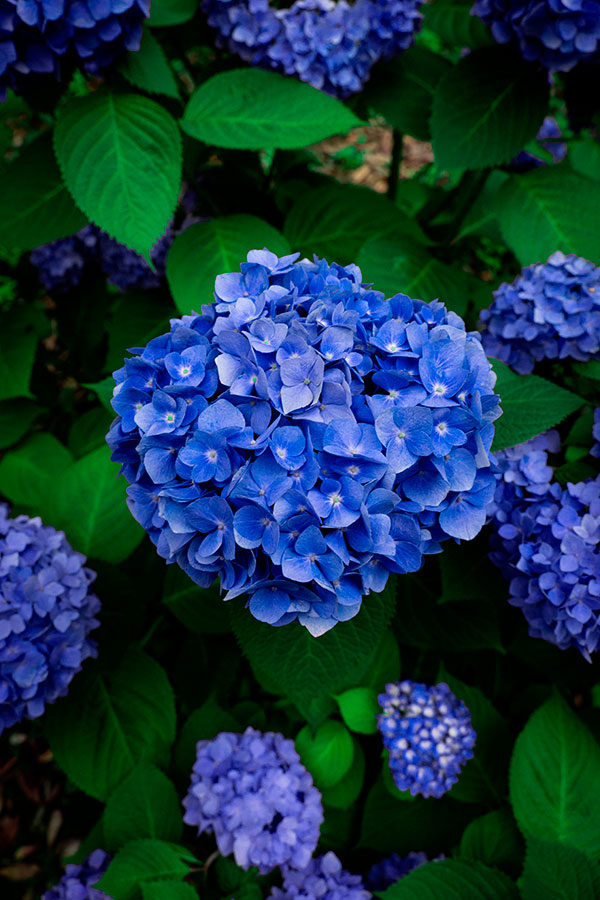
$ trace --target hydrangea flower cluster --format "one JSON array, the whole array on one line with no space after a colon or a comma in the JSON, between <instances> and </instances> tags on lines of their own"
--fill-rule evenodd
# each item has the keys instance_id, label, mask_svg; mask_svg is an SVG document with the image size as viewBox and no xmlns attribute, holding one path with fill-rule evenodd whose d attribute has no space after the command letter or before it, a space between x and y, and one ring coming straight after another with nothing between
<instances>
[{"instance_id":1,"label":"hydrangea flower cluster","mask_svg":"<svg viewBox=\"0 0 600 900\"><path fill-rule=\"evenodd\" d=\"M464 703L456 697L445 683L429 686L409 680L387 684L386 693L379 695L378 701L383 710L377 723L385 747L389 752L389 762L394 780L399 790L410 790L412 795L421 794L425 797L441 797L457 781L462 765L472 758L476 735L472 727L470 713Z\"/></svg>"},{"instance_id":2,"label":"hydrangea flower cluster","mask_svg":"<svg viewBox=\"0 0 600 900\"><path fill-rule=\"evenodd\" d=\"M19 91L27 84L27 75L53 75L59 78L61 62L80 62L88 72L97 73L112 63L123 51L140 49L143 21L149 14L151 0L105 0L101 2L82 2L78 0L0 0L0 100L4 100L7 86Z\"/></svg>"},{"instance_id":3,"label":"hydrangea flower cluster","mask_svg":"<svg viewBox=\"0 0 600 900\"><path fill-rule=\"evenodd\" d=\"M552 116L546 116L536 136L536 140L540 148L550 154L552 164L558 164L567 156L567 143L559 140L562 136L561 128ZM524 172L548 164L545 158L527 150L521 150L511 161L510 166L511 170L517 172Z\"/></svg>"},{"instance_id":4,"label":"hydrangea flower cluster","mask_svg":"<svg viewBox=\"0 0 600 900\"><path fill-rule=\"evenodd\" d=\"M150 255L157 272L152 270L142 256L110 237L93 224L89 224L74 235L36 248L31 254L31 262L37 267L40 280L48 292L71 290L79 286L89 266L100 267L110 283L124 291L136 288L149 289L160 286L164 279L167 254L174 236L171 226L152 249Z\"/></svg>"},{"instance_id":5,"label":"hydrangea flower cluster","mask_svg":"<svg viewBox=\"0 0 600 900\"><path fill-rule=\"evenodd\" d=\"M242 734L221 732L215 739L199 741L189 790L184 802L185 811L184 822L197 827L199 832L214 833L220 853L225 856L233 852L236 863L245 869L255 865L261 873L267 873L279 865L302 869L308 865L318 842L323 813L320 793L314 785L310 774L301 763L293 741L278 733L262 733L250 727Z\"/></svg>"},{"instance_id":6,"label":"hydrangea flower cluster","mask_svg":"<svg viewBox=\"0 0 600 900\"><path fill-rule=\"evenodd\" d=\"M361 270L316 260L296 262L297 254L279 259L267 250L250 252L240 271L216 277L215 304L203 306L200 314L172 320L171 332L155 339L115 374L114 409L119 414L106 438L129 483L129 507L168 562L176 561L196 583L207 588L218 575L227 600L248 593L250 611L259 620L282 626L296 618L316 636L357 613L364 593L383 590L390 572L404 573L421 568L424 553L437 552L444 538L471 539L483 526L496 484L487 459L499 406L493 387L495 378L476 333L466 333L463 321L437 301L429 304L398 294L390 300L361 284Z\"/></svg>"},{"instance_id":7,"label":"hydrangea flower cluster","mask_svg":"<svg viewBox=\"0 0 600 900\"><path fill-rule=\"evenodd\" d=\"M412 45L422 17L418 9L424 0L357 0L352 4L342 0L295 0L290 8L276 9L270 6L269 0L204 0L203 7L207 14L209 24L217 30L222 44L252 65L295 76L328 93L343 98L360 90L368 79L372 67L377 60L393 58Z\"/></svg>"},{"instance_id":8,"label":"hydrangea flower cluster","mask_svg":"<svg viewBox=\"0 0 600 900\"><path fill-rule=\"evenodd\" d=\"M494 294L494 303L481 313L483 345L488 355L499 358L519 374L531 373L536 362L546 359L572 359L585 361L600 353L600 270L590 262L573 254L566 256L558 250L546 262L526 267L512 284L503 283Z\"/></svg>"},{"instance_id":9,"label":"hydrangea flower cluster","mask_svg":"<svg viewBox=\"0 0 600 900\"><path fill-rule=\"evenodd\" d=\"M372 892L381 892L415 869L429 862L427 855L423 852L416 852L412 851L404 858L395 852L372 866L366 879L366 885Z\"/></svg>"},{"instance_id":10,"label":"hydrangea flower cluster","mask_svg":"<svg viewBox=\"0 0 600 900\"><path fill-rule=\"evenodd\" d=\"M471 12L490 26L493 37L498 43L511 43L518 46L524 59L528 61L537 61L550 71L568 71L578 63L596 61L600 44L600 4L595 0L476 0Z\"/></svg>"},{"instance_id":11,"label":"hydrangea flower cluster","mask_svg":"<svg viewBox=\"0 0 600 900\"><path fill-rule=\"evenodd\" d=\"M596 408L594 411L594 416L592 434L594 442L590 452L593 457L600 457L600 408Z\"/></svg>"},{"instance_id":12,"label":"hydrangea flower cluster","mask_svg":"<svg viewBox=\"0 0 600 900\"><path fill-rule=\"evenodd\" d=\"M103 876L110 862L111 857L99 848L88 856L81 865L69 864L65 867L65 873L59 883L43 894L42 900L111 900L105 893L93 887Z\"/></svg>"},{"instance_id":13,"label":"hydrangea flower cluster","mask_svg":"<svg viewBox=\"0 0 600 900\"><path fill-rule=\"evenodd\" d=\"M84 566L85 556L73 551L63 533L42 525L41 519L22 515L9 520L7 505L0 505L0 732L25 718L36 718L43 714L45 705L66 694L69 683L87 657L95 656L95 644L89 638L89 632L100 624L94 617L100 608L99 600L88 591L96 574Z\"/></svg>"},{"instance_id":14,"label":"hydrangea flower cluster","mask_svg":"<svg viewBox=\"0 0 600 900\"><path fill-rule=\"evenodd\" d=\"M372 894L365 888L360 876L351 874L344 870L340 861L334 853L330 851L322 856L311 859L307 866L301 871L287 868L283 870L283 888L274 887L267 900L371 900Z\"/></svg>"}]
</instances>

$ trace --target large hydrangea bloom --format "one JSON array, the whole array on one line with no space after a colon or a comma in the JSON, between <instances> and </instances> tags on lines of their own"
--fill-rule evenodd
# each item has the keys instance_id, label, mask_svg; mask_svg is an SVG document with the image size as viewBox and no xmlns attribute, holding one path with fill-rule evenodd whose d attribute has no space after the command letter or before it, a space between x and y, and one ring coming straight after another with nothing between
<instances>
[{"instance_id":1,"label":"large hydrangea bloom","mask_svg":"<svg viewBox=\"0 0 600 900\"><path fill-rule=\"evenodd\" d=\"M345 97L362 89L375 62L395 56L411 46L422 17L418 9L424 0L357 0L352 4L342 0L296 0L289 8L275 9L270 6L269 0L202 0L209 22L218 32L222 43L252 65L295 76L335 96Z\"/></svg>"},{"instance_id":2,"label":"large hydrangea bloom","mask_svg":"<svg viewBox=\"0 0 600 900\"><path fill-rule=\"evenodd\" d=\"M89 632L99 624L95 617L100 607L99 600L88 591L96 574L84 566L85 556L73 551L63 533L42 525L41 519L22 515L9 520L7 505L0 504L0 732L24 718L35 718L43 714L45 705L66 694L69 683L87 657L95 655L95 644L89 638Z\"/></svg>"},{"instance_id":3,"label":"large hydrangea bloom","mask_svg":"<svg viewBox=\"0 0 600 900\"><path fill-rule=\"evenodd\" d=\"M67 291L79 286L89 266L100 267L109 282L123 291L135 288L148 289L160 286L164 278L167 253L173 239L173 232L171 226L152 249L150 255L155 267L155 273L142 256L110 237L95 225L89 224L74 235L36 248L31 254L31 262L37 267L40 280L48 292Z\"/></svg>"},{"instance_id":4,"label":"large hydrangea bloom","mask_svg":"<svg viewBox=\"0 0 600 900\"><path fill-rule=\"evenodd\" d=\"M511 43L518 46L524 59L530 61L538 61L546 68L552 71L568 71L580 62L597 61L600 45L600 4L595 0L476 0L471 11L490 26L494 39L500 43Z\"/></svg>"},{"instance_id":5,"label":"large hydrangea bloom","mask_svg":"<svg viewBox=\"0 0 600 900\"><path fill-rule=\"evenodd\" d=\"M384 712L378 718L378 727L385 747L389 753L389 762L394 780L399 790L410 790L412 795L421 794L425 797L441 797L458 779L462 765L472 758L476 735L472 727L470 714L465 704L454 695L446 683L430 686L408 680L402 682L386 684L386 693L379 695L378 701Z\"/></svg>"},{"instance_id":6,"label":"large hydrangea bloom","mask_svg":"<svg viewBox=\"0 0 600 900\"><path fill-rule=\"evenodd\" d=\"M102 850L98 849L89 855L81 865L69 864L65 867L65 873L59 883L43 894L42 900L110 900L107 894L93 887L101 878L105 872L110 861L110 857Z\"/></svg>"},{"instance_id":7,"label":"large hydrangea bloom","mask_svg":"<svg viewBox=\"0 0 600 900\"><path fill-rule=\"evenodd\" d=\"M119 415L106 438L129 483L129 508L147 530L162 556L178 563L198 585L209 586L218 575L229 599L248 593L251 614L262 621L282 625L298 618L315 636L357 613L364 593L383 590L390 572L404 573L421 568L424 553L436 552L445 538L470 539L482 528L496 484L487 460L498 410L493 374L476 333L466 333L463 321L438 302L426 303L397 294L391 300L361 284L360 269L277 256L266 251L251 251L240 272L217 276L214 304L203 306L200 314L173 320L170 332L154 340L115 374L114 409Z\"/></svg>"},{"instance_id":8,"label":"large hydrangea bloom","mask_svg":"<svg viewBox=\"0 0 600 900\"><path fill-rule=\"evenodd\" d=\"M536 362L546 359L572 359L585 361L600 353L600 269L585 259L556 251L545 264L537 264L525 268L512 284L502 284L495 293L492 305L481 313L483 345L488 355L499 358L520 374L531 373Z\"/></svg>"},{"instance_id":9,"label":"large hydrangea bloom","mask_svg":"<svg viewBox=\"0 0 600 900\"><path fill-rule=\"evenodd\" d=\"M286 868L283 872L283 888L274 887L267 900L371 900L372 895L364 886L360 877L344 870L338 857L331 851L322 856L311 859L307 866L301 871Z\"/></svg>"},{"instance_id":10,"label":"large hydrangea bloom","mask_svg":"<svg viewBox=\"0 0 600 900\"><path fill-rule=\"evenodd\" d=\"M110 65L116 57L125 51L139 49L144 18L149 15L150 0L42 0L0 0L0 100L4 99L6 86L19 90L26 84L28 75L60 75L61 61L80 61L89 72L97 72Z\"/></svg>"},{"instance_id":11,"label":"large hydrangea bloom","mask_svg":"<svg viewBox=\"0 0 600 900\"><path fill-rule=\"evenodd\" d=\"M323 815L320 793L313 784L311 775L302 764L292 740L273 732L262 733L250 727L243 734L221 733L214 739L199 741L189 790L184 802L186 823L197 827L199 832L214 833L220 853L226 855L233 852L236 863L245 869L255 866L265 874L278 866L289 866L301 869L308 865L317 844Z\"/></svg>"}]
</instances>

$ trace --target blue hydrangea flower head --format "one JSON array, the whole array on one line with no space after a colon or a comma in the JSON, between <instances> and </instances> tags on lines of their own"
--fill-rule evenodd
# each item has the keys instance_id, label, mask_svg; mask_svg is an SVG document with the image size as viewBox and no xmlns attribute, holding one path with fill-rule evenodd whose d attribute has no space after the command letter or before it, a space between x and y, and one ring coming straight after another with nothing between
<instances>
[{"instance_id":1,"label":"blue hydrangea flower head","mask_svg":"<svg viewBox=\"0 0 600 900\"><path fill-rule=\"evenodd\" d=\"M438 302L426 303L399 294L389 300L362 283L359 268L273 255L267 250L250 252L240 271L217 276L214 303L202 306L200 313L172 320L170 332L152 341L116 373L113 406L118 416L106 438L129 483L129 507L168 562L177 562L197 584L206 588L218 577L228 600L246 593L251 613L261 621L282 626L296 619L316 636L356 614L369 591L382 591L390 574L419 570L425 553L437 552L446 538L471 539L483 526L496 483L487 458L499 409L494 376L476 333L466 333L463 321Z\"/></svg>"},{"instance_id":2,"label":"blue hydrangea flower head","mask_svg":"<svg viewBox=\"0 0 600 900\"><path fill-rule=\"evenodd\" d=\"M429 686L409 680L387 684L386 693L379 695L378 701L384 712L378 718L378 727L385 747L389 753L389 763L394 780L399 790L410 790L412 795L420 794L426 797L442 797L458 779L462 765L472 758L476 735L472 727L470 713L464 703L456 697L445 683Z\"/></svg>"},{"instance_id":3,"label":"blue hydrangea flower head","mask_svg":"<svg viewBox=\"0 0 600 900\"><path fill-rule=\"evenodd\" d=\"M65 873L59 883L43 894L42 900L110 900L107 894L93 887L101 878L108 867L111 858L103 851L99 849L90 854L81 865L69 864L65 867Z\"/></svg>"},{"instance_id":4,"label":"blue hydrangea flower head","mask_svg":"<svg viewBox=\"0 0 600 900\"><path fill-rule=\"evenodd\" d=\"M430 861L424 852L413 852L409 853L405 858L396 853L393 853L371 867L366 880L367 887L374 892L381 892L415 869Z\"/></svg>"},{"instance_id":5,"label":"blue hydrangea flower head","mask_svg":"<svg viewBox=\"0 0 600 900\"><path fill-rule=\"evenodd\" d=\"M594 443L590 451L592 456L596 457L600 457L600 408L596 408L594 411L594 416L592 434L594 439Z\"/></svg>"},{"instance_id":6,"label":"blue hydrangea flower head","mask_svg":"<svg viewBox=\"0 0 600 900\"><path fill-rule=\"evenodd\" d=\"M25 718L33 719L43 714L45 705L66 694L70 682L86 658L96 655L95 643L90 640L89 633L100 623L94 618L100 607L99 601L90 591L90 586L96 575L84 565L86 557L73 551L63 533L43 525L39 518L30 518L24 515L9 520L7 505L0 504L0 685L0 732Z\"/></svg>"},{"instance_id":7,"label":"blue hydrangea flower head","mask_svg":"<svg viewBox=\"0 0 600 900\"><path fill-rule=\"evenodd\" d=\"M536 363L546 359L571 359L586 361L600 353L600 270L590 262L572 254L566 256L557 250L546 263L525 267L512 284L503 283L495 293L492 305L481 313L483 345L488 355L500 359L521 375L531 373Z\"/></svg>"},{"instance_id":8,"label":"blue hydrangea flower head","mask_svg":"<svg viewBox=\"0 0 600 900\"><path fill-rule=\"evenodd\" d=\"M199 741L189 790L184 802L185 811L184 822L198 828L198 832L214 833L220 853L226 855L233 853L236 863L244 869L256 866L262 874L280 865L301 869L308 865L318 842L323 813L320 793L313 784L311 775L301 763L293 741L278 733L262 733L250 727L243 734L221 733L214 739Z\"/></svg>"},{"instance_id":9,"label":"blue hydrangea flower head","mask_svg":"<svg viewBox=\"0 0 600 900\"><path fill-rule=\"evenodd\" d=\"M287 10L270 7L269 0L202 0L209 24L217 30L221 43L252 65L294 76L337 97L345 97L360 90L369 77L372 66L378 60L394 57L412 45L422 18L419 8L423 0L357 0L353 5L343 0L296 0Z\"/></svg>"},{"instance_id":10,"label":"blue hydrangea flower head","mask_svg":"<svg viewBox=\"0 0 600 900\"><path fill-rule=\"evenodd\" d=\"M99 0L84 2L80 0L0 0L0 100L4 99L7 86L19 91L26 85L29 76L50 75L60 78L62 65L68 69L71 64L78 62L89 72L96 73L111 65L114 59L125 51L140 49L143 21L149 14L151 0Z\"/></svg>"},{"instance_id":11,"label":"blue hydrangea flower head","mask_svg":"<svg viewBox=\"0 0 600 900\"><path fill-rule=\"evenodd\" d=\"M542 155L536 154L543 150L550 154L552 164L558 164L567 156L567 144L561 140L562 132L556 120L551 116L546 116L536 136L536 141L539 148L534 151L521 150L511 161L510 166L511 171L523 172L546 165L547 161Z\"/></svg>"},{"instance_id":12,"label":"blue hydrangea flower head","mask_svg":"<svg viewBox=\"0 0 600 900\"><path fill-rule=\"evenodd\" d=\"M274 887L267 900L371 900L372 895L365 887L360 877L344 870L340 861L334 853L330 851L322 856L313 858L302 871L287 868L283 869L283 888Z\"/></svg>"},{"instance_id":13,"label":"blue hydrangea flower head","mask_svg":"<svg viewBox=\"0 0 600 900\"><path fill-rule=\"evenodd\" d=\"M48 292L63 292L71 290L79 286L89 266L102 269L109 283L124 291L135 289L149 289L159 287L164 281L167 253L174 236L171 225L151 250L150 255L157 271L153 271L142 256L110 237L93 224L89 224L74 235L36 248L31 254L31 262L36 266L40 280Z\"/></svg>"},{"instance_id":14,"label":"blue hydrangea flower head","mask_svg":"<svg viewBox=\"0 0 600 900\"><path fill-rule=\"evenodd\" d=\"M498 43L510 43L518 47L525 60L538 62L550 71L569 71L579 62L597 62L600 46L600 4L595 0L476 0L471 12L490 26L493 37Z\"/></svg>"}]
</instances>

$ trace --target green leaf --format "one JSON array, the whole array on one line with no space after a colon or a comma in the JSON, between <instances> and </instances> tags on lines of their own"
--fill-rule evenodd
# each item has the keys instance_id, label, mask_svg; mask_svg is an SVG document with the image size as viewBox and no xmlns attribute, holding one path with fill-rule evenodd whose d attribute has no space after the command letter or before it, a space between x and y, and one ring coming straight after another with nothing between
<instances>
[{"instance_id":1,"label":"green leaf","mask_svg":"<svg viewBox=\"0 0 600 900\"><path fill-rule=\"evenodd\" d=\"M196 89L188 104L181 124L184 131L192 137L214 146L237 149L288 149L301 148L336 134L342 134L363 123L339 101L301 81L257 68L247 68L220 73L207 80Z\"/></svg>"},{"instance_id":2,"label":"green leaf","mask_svg":"<svg viewBox=\"0 0 600 900\"><path fill-rule=\"evenodd\" d=\"M308 725L304 726L295 739L295 746L303 763L310 772L316 786L320 789L325 789L331 787L339 782L349 770L353 762L354 746L352 737L342 723L330 719L320 725L313 736Z\"/></svg>"},{"instance_id":3,"label":"green leaf","mask_svg":"<svg viewBox=\"0 0 600 900\"><path fill-rule=\"evenodd\" d=\"M513 817L508 809L502 808L488 813L475 819L468 824L462 836L459 849L459 855L461 859L477 861L506 870L511 874L516 874L520 871L522 854L521 838L515 824Z\"/></svg>"},{"instance_id":4,"label":"green leaf","mask_svg":"<svg viewBox=\"0 0 600 900\"><path fill-rule=\"evenodd\" d=\"M107 90L100 90L81 98L71 100L60 109L55 130L55 151L67 185L76 202L89 218L118 241L141 254L150 262L149 251L165 231L176 206L181 182L181 137L175 121L165 109L153 100L137 94L115 94Z\"/></svg>"},{"instance_id":5,"label":"green leaf","mask_svg":"<svg viewBox=\"0 0 600 900\"><path fill-rule=\"evenodd\" d=\"M40 324L38 317L29 307L19 306L2 316L2 327L0 331L0 401L20 397L32 397L29 388L39 335L35 327Z\"/></svg>"},{"instance_id":6,"label":"green leaf","mask_svg":"<svg viewBox=\"0 0 600 900\"><path fill-rule=\"evenodd\" d=\"M192 632L199 634L222 634L230 631L230 623L226 605L219 592L218 582L214 583L210 588L204 589L195 584L178 566L170 566L167 570L163 598L163 602L173 615Z\"/></svg>"},{"instance_id":7,"label":"green leaf","mask_svg":"<svg viewBox=\"0 0 600 900\"><path fill-rule=\"evenodd\" d=\"M585 403L584 399L563 388L535 375L517 375L507 366L497 360L493 360L493 367L497 377L495 390L501 399L502 415L495 423L495 434L493 450L496 451L515 446L557 425Z\"/></svg>"},{"instance_id":8,"label":"green leaf","mask_svg":"<svg viewBox=\"0 0 600 900\"><path fill-rule=\"evenodd\" d=\"M115 386L114 378L111 375L99 382L95 383L83 383L82 386L87 388L95 393L105 409L107 411L114 417L114 412L111 403Z\"/></svg>"},{"instance_id":9,"label":"green leaf","mask_svg":"<svg viewBox=\"0 0 600 900\"><path fill-rule=\"evenodd\" d=\"M52 150L51 136L47 135L39 138L23 149L15 160L0 164L0 177L2 185L0 196L0 244L10 248L29 250L58 239L71 235L87 224L87 219L74 203L63 180Z\"/></svg>"},{"instance_id":10,"label":"green leaf","mask_svg":"<svg viewBox=\"0 0 600 900\"><path fill-rule=\"evenodd\" d=\"M111 461L109 448L104 445L81 458L64 470L54 482L51 490L43 502L47 523L64 530L73 547L88 556L117 564L127 558L144 537L144 531L132 517L126 505L126 483L124 478L118 474L118 464Z\"/></svg>"},{"instance_id":11,"label":"green leaf","mask_svg":"<svg viewBox=\"0 0 600 900\"><path fill-rule=\"evenodd\" d=\"M324 804L335 809L347 809L355 803L361 791L365 773L365 757L359 742L354 739L354 752L352 766L340 781L331 787L321 791Z\"/></svg>"},{"instance_id":12,"label":"green leaf","mask_svg":"<svg viewBox=\"0 0 600 900\"><path fill-rule=\"evenodd\" d=\"M50 495L56 488L56 484L65 470L72 465L72 458L68 450L52 434L40 432L33 435L23 444L5 454L0 462L0 492L14 503L31 508L39 514L40 500Z\"/></svg>"},{"instance_id":13,"label":"green leaf","mask_svg":"<svg viewBox=\"0 0 600 900\"><path fill-rule=\"evenodd\" d=\"M67 697L48 708L44 719L45 731L56 762L79 788L94 797L105 801L121 781L142 761L164 764L175 736L175 704L172 690L162 666L136 647L130 647L118 665L105 672L97 662L86 663L83 671L73 680Z\"/></svg>"},{"instance_id":14,"label":"green leaf","mask_svg":"<svg viewBox=\"0 0 600 900\"><path fill-rule=\"evenodd\" d=\"M4 449L16 443L27 433L35 419L43 412L42 408L30 400L22 398L0 401L0 449Z\"/></svg>"},{"instance_id":15,"label":"green leaf","mask_svg":"<svg viewBox=\"0 0 600 900\"><path fill-rule=\"evenodd\" d=\"M573 169L580 174L597 181L600 176L600 144L592 139L588 138L583 140L573 142L569 145L568 160Z\"/></svg>"},{"instance_id":16,"label":"green leaf","mask_svg":"<svg viewBox=\"0 0 600 900\"><path fill-rule=\"evenodd\" d=\"M520 883L522 900L589 900L600 895L600 868L596 861L588 860L585 855L575 848L561 844L530 839L527 843L527 850L523 875Z\"/></svg>"},{"instance_id":17,"label":"green leaf","mask_svg":"<svg viewBox=\"0 0 600 900\"><path fill-rule=\"evenodd\" d=\"M179 95L177 83L160 44L148 29L144 29L141 44L138 50L127 53L123 60L118 67L118 71L133 85L145 91L178 99Z\"/></svg>"},{"instance_id":18,"label":"green leaf","mask_svg":"<svg viewBox=\"0 0 600 900\"><path fill-rule=\"evenodd\" d=\"M479 863L445 859L431 862L414 870L383 892L377 895L386 900L518 900L519 894L517 887L504 873Z\"/></svg>"},{"instance_id":19,"label":"green leaf","mask_svg":"<svg viewBox=\"0 0 600 900\"><path fill-rule=\"evenodd\" d=\"M545 261L557 248L566 254L574 253L600 265L600 243L597 236L600 231L600 184L563 168L548 166L520 175L511 176L497 194L496 211L503 237L523 266Z\"/></svg>"},{"instance_id":20,"label":"green leaf","mask_svg":"<svg viewBox=\"0 0 600 900\"><path fill-rule=\"evenodd\" d=\"M407 51L402 57L377 67L363 97L371 109L385 118L388 124L420 140L430 140L430 121L433 99L438 83L451 67L444 58L422 47L416 46Z\"/></svg>"},{"instance_id":21,"label":"green leaf","mask_svg":"<svg viewBox=\"0 0 600 900\"><path fill-rule=\"evenodd\" d=\"M226 731L236 733L240 732L240 724L232 714L220 706L213 693L198 709L193 711L184 724L179 735L175 752L175 761L180 771L189 777L196 758L196 746L199 740L209 740Z\"/></svg>"},{"instance_id":22,"label":"green leaf","mask_svg":"<svg viewBox=\"0 0 600 900\"><path fill-rule=\"evenodd\" d=\"M137 838L154 838L175 842L180 841L183 825L180 803L174 785L161 771L149 762L142 762L125 778L109 796L105 809L103 822L106 850L111 851Z\"/></svg>"},{"instance_id":23,"label":"green leaf","mask_svg":"<svg viewBox=\"0 0 600 900\"><path fill-rule=\"evenodd\" d=\"M351 620L339 623L324 635L314 639L297 621L278 629L254 619L240 601L229 601L228 606L234 631L243 651L248 657L259 680L277 692L285 693L297 706L313 728L329 715L333 707L331 695L358 685L374 662L382 635L395 610L396 581L391 577L386 588L381 594L372 593L364 598L360 612Z\"/></svg>"},{"instance_id":24,"label":"green leaf","mask_svg":"<svg viewBox=\"0 0 600 900\"><path fill-rule=\"evenodd\" d=\"M152 0L150 17L148 21L148 25L158 27L175 25L184 23L193 18L198 8L197 0Z\"/></svg>"},{"instance_id":25,"label":"green leaf","mask_svg":"<svg viewBox=\"0 0 600 900\"><path fill-rule=\"evenodd\" d=\"M96 449L104 446L106 436L114 416L109 415L103 407L97 406L85 412L75 420L69 432L68 447L70 451L76 459L84 456Z\"/></svg>"},{"instance_id":26,"label":"green leaf","mask_svg":"<svg viewBox=\"0 0 600 900\"><path fill-rule=\"evenodd\" d=\"M512 56L508 66L506 50L495 47L476 51L463 58L440 82L434 98L431 123L436 164L442 169L473 169L484 168L507 162L536 134L547 110L549 89L547 77L530 64L517 62Z\"/></svg>"},{"instance_id":27,"label":"green leaf","mask_svg":"<svg viewBox=\"0 0 600 900\"><path fill-rule=\"evenodd\" d=\"M356 260L366 281L373 282L375 289L383 291L387 297L399 292L426 301L440 299L450 309L460 315L464 315L469 301L486 289L483 282L459 268L442 263L430 254L424 247L405 237L395 238L387 236L370 238L361 249Z\"/></svg>"},{"instance_id":28,"label":"green leaf","mask_svg":"<svg viewBox=\"0 0 600 900\"><path fill-rule=\"evenodd\" d=\"M167 257L167 279L176 305L180 312L187 314L192 310L199 311L201 305L214 302L214 286L217 275L238 270L250 250L266 248L279 255L289 254L289 245L284 237L274 227L254 216L248 215L234 215L216 218L190 226L174 240Z\"/></svg>"},{"instance_id":29,"label":"green leaf","mask_svg":"<svg viewBox=\"0 0 600 900\"><path fill-rule=\"evenodd\" d=\"M355 687L335 697L345 723L351 731L364 734L372 734L377 731L376 716L382 713L377 701L377 691L369 687Z\"/></svg>"},{"instance_id":30,"label":"green leaf","mask_svg":"<svg viewBox=\"0 0 600 900\"><path fill-rule=\"evenodd\" d=\"M406 235L415 240L426 240L416 223L395 207L388 198L367 188L348 185L331 184L317 189L303 191L291 209L284 226L284 232L293 250L297 250L311 258L314 253L341 264L354 262L361 246L374 234L390 233Z\"/></svg>"},{"instance_id":31,"label":"green leaf","mask_svg":"<svg viewBox=\"0 0 600 900\"><path fill-rule=\"evenodd\" d=\"M572 845L594 860L600 855L600 819L597 814L600 803L600 748L587 728L558 694L554 694L544 705L534 712L516 741L510 768L510 794L514 813L521 830L527 837Z\"/></svg>"},{"instance_id":32,"label":"green leaf","mask_svg":"<svg viewBox=\"0 0 600 900\"><path fill-rule=\"evenodd\" d=\"M590 379L600 381L600 360L592 359L585 362L573 362L572 364L573 370L580 375Z\"/></svg>"},{"instance_id":33,"label":"green leaf","mask_svg":"<svg viewBox=\"0 0 600 900\"><path fill-rule=\"evenodd\" d=\"M424 13L424 28L431 30L446 46L462 48L466 47L473 48L492 44L492 37L480 18L471 14L472 0L437 0L434 4L425 6Z\"/></svg>"},{"instance_id":34,"label":"green leaf","mask_svg":"<svg viewBox=\"0 0 600 900\"><path fill-rule=\"evenodd\" d=\"M169 330L169 319L175 315L175 310L170 303L165 303L163 298L155 299L149 291L127 292L117 299L112 308L111 320L108 325L109 342L105 368L109 372L121 367L130 347L143 347L153 338ZM110 399L115 382L110 379Z\"/></svg>"},{"instance_id":35,"label":"green leaf","mask_svg":"<svg viewBox=\"0 0 600 900\"><path fill-rule=\"evenodd\" d=\"M102 878L95 885L96 889L105 893L113 900L135 900L144 884L148 882L168 880L181 880L189 873L189 866L181 860L181 854L167 842L151 839L141 839L130 842L117 853Z\"/></svg>"},{"instance_id":36,"label":"green leaf","mask_svg":"<svg viewBox=\"0 0 600 900\"><path fill-rule=\"evenodd\" d=\"M389 682L400 680L401 664L399 648L391 629L384 632L372 663L362 679L362 684L375 689L379 693L383 685Z\"/></svg>"},{"instance_id":37,"label":"green leaf","mask_svg":"<svg viewBox=\"0 0 600 900\"><path fill-rule=\"evenodd\" d=\"M142 894L143 900L198 900L198 894L192 886L186 883L169 880L160 880L162 881L149 882L142 885Z\"/></svg>"}]
</instances>

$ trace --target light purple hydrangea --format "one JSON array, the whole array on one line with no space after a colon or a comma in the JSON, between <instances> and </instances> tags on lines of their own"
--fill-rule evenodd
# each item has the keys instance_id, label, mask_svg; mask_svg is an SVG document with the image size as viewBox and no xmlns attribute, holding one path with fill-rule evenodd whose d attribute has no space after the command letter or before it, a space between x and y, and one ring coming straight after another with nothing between
<instances>
[{"instance_id":1,"label":"light purple hydrangea","mask_svg":"<svg viewBox=\"0 0 600 900\"><path fill-rule=\"evenodd\" d=\"M283 888L274 887L267 900L371 900L372 895L365 887L360 877L344 870L338 857L331 851L320 857L313 858L303 870L299 871L287 868L283 870Z\"/></svg>"},{"instance_id":2,"label":"light purple hydrangea","mask_svg":"<svg viewBox=\"0 0 600 900\"><path fill-rule=\"evenodd\" d=\"M65 867L65 873L57 885L45 892L41 900L112 900L107 894L93 887L101 878L104 874L110 861L110 857L103 850L99 849L89 855L81 865L69 864Z\"/></svg>"},{"instance_id":3,"label":"light purple hydrangea","mask_svg":"<svg viewBox=\"0 0 600 900\"><path fill-rule=\"evenodd\" d=\"M318 842L323 813L320 793L314 785L310 774L302 764L293 741L273 732L262 733L250 727L242 734L222 732L215 739L199 741L189 790L184 802L185 811L184 822L197 828L199 832L214 833L220 853L226 855L233 854L238 865L245 869L255 866L264 874L281 865L301 869L308 865Z\"/></svg>"}]
</instances>

